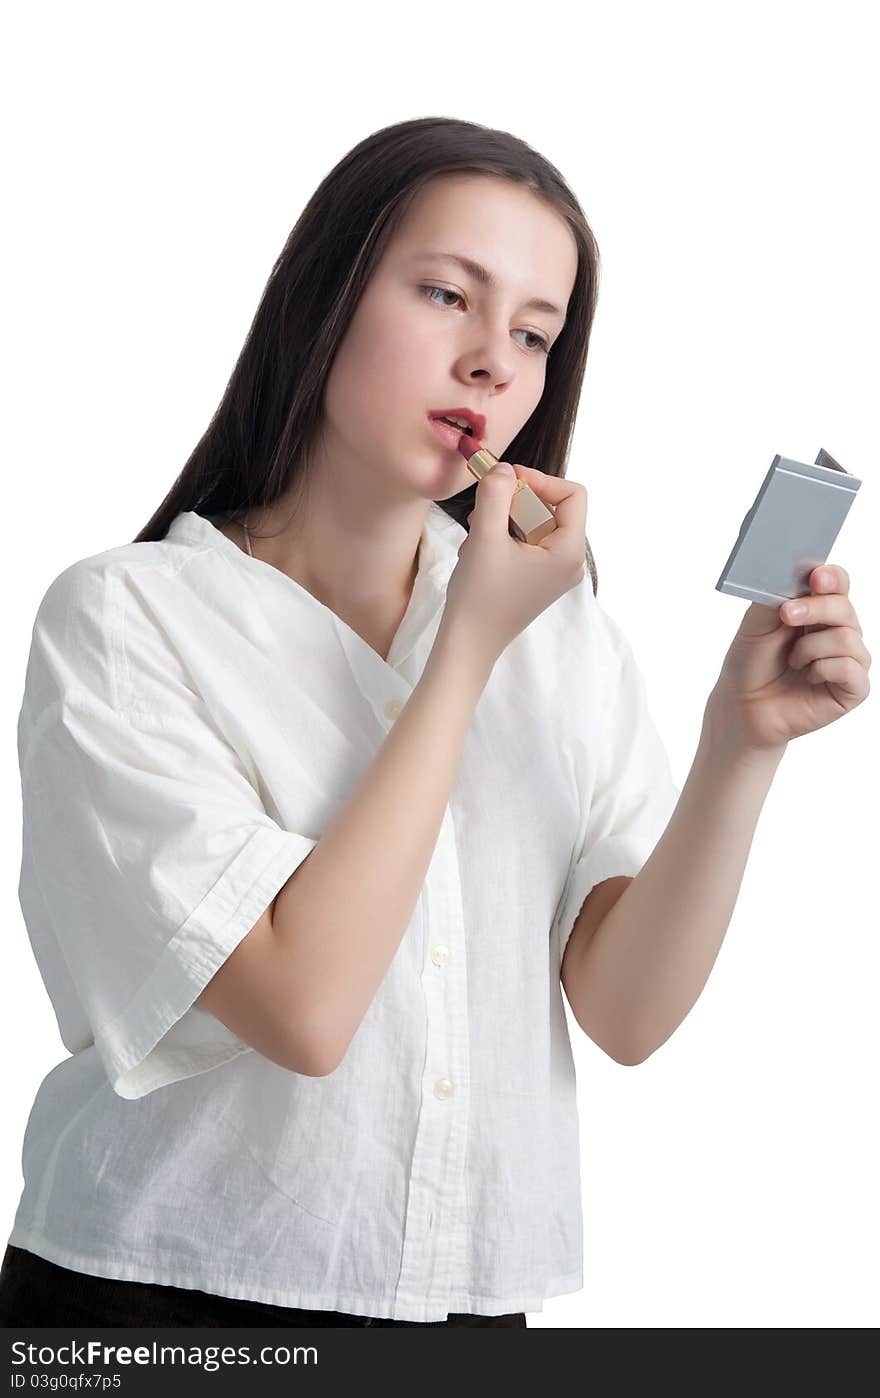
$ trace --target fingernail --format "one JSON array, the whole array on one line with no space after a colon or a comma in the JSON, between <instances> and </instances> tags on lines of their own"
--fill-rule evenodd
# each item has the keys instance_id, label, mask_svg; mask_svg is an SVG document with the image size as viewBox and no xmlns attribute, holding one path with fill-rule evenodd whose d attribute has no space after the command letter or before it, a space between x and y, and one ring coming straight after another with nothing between
<instances>
[{"instance_id":1,"label":"fingernail","mask_svg":"<svg viewBox=\"0 0 880 1398\"><path fill-rule=\"evenodd\" d=\"M796 619L806 614L807 608L805 604L801 603L796 603L787 607L786 611L789 618Z\"/></svg>"},{"instance_id":2,"label":"fingernail","mask_svg":"<svg viewBox=\"0 0 880 1398\"><path fill-rule=\"evenodd\" d=\"M513 474L513 468L511 464L506 462L499 462L493 469L498 472L508 475Z\"/></svg>"}]
</instances>

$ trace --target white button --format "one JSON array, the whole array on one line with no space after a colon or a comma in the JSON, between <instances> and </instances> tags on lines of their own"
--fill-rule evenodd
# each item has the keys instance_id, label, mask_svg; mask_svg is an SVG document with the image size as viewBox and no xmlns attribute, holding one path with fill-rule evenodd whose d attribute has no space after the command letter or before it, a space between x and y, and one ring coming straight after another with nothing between
<instances>
[{"instance_id":1,"label":"white button","mask_svg":"<svg viewBox=\"0 0 880 1398\"><path fill-rule=\"evenodd\" d=\"M384 707L385 716L393 721L398 717L403 707L403 702L398 698L387 701Z\"/></svg>"},{"instance_id":2,"label":"white button","mask_svg":"<svg viewBox=\"0 0 880 1398\"><path fill-rule=\"evenodd\" d=\"M434 1085L434 1095L439 1098L444 1100L452 1096L455 1090L454 1086L448 1078L439 1078Z\"/></svg>"},{"instance_id":3,"label":"white button","mask_svg":"<svg viewBox=\"0 0 880 1398\"><path fill-rule=\"evenodd\" d=\"M439 966L443 966L447 963L450 954L448 948L442 945L438 945L432 949L432 960L435 965Z\"/></svg>"}]
</instances>

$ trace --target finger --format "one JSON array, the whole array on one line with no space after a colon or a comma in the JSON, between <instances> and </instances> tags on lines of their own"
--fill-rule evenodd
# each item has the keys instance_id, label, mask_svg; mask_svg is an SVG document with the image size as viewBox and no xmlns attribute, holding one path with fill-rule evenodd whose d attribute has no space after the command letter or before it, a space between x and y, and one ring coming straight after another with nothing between
<instances>
[{"instance_id":1,"label":"finger","mask_svg":"<svg viewBox=\"0 0 880 1398\"><path fill-rule=\"evenodd\" d=\"M861 636L862 630L854 609L848 597L837 593L825 593L801 597L785 603L779 610L780 619L787 625L802 627L845 625L852 626ZM795 606L804 606L807 610L797 615L792 615Z\"/></svg>"},{"instance_id":2,"label":"finger","mask_svg":"<svg viewBox=\"0 0 880 1398\"><path fill-rule=\"evenodd\" d=\"M514 467L517 474L554 514L558 514L560 525L585 524L587 509L587 489L579 483L566 478L553 475L515 463ZM580 507L583 517L582 522L577 509L573 509L573 505Z\"/></svg>"},{"instance_id":3,"label":"finger","mask_svg":"<svg viewBox=\"0 0 880 1398\"><path fill-rule=\"evenodd\" d=\"M514 468L518 477L524 480L546 503L555 505L582 490L586 493L586 488L579 483L564 477L553 475L514 462Z\"/></svg>"},{"instance_id":4,"label":"finger","mask_svg":"<svg viewBox=\"0 0 880 1398\"><path fill-rule=\"evenodd\" d=\"M808 682L812 684L832 684L859 703L868 696L870 687L866 669L853 658L847 656L822 658L813 662L807 673Z\"/></svg>"},{"instance_id":5,"label":"finger","mask_svg":"<svg viewBox=\"0 0 880 1398\"><path fill-rule=\"evenodd\" d=\"M564 530L566 536L573 532L581 536L585 535L588 499L586 488L579 483L516 464L517 475L530 488L555 516L558 529ZM539 545L553 552L564 546L563 538L556 540L554 531L540 540Z\"/></svg>"},{"instance_id":6,"label":"finger","mask_svg":"<svg viewBox=\"0 0 880 1398\"><path fill-rule=\"evenodd\" d=\"M864 666L866 670L870 668L872 658L858 632L847 626L829 628L824 627L811 634L798 638L791 650L787 663L791 669L801 669L818 659L852 657Z\"/></svg>"},{"instance_id":7,"label":"finger","mask_svg":"<svg viewBox=\"0 0 880 1398\"><path fill-rule=\"evenodd\" d=\"M848 595L850 588L850 578L845 569L838 565L832 565L824 564L814 569L811 573L809 579L810 586L814 591L823 593L832 592Z\"/></svg>"},{"instance_id":8,"label":"finger","mask_svg":"<svg viewBox=\"0 0 880 1398\"><path fill-rule=\"evenodd\" d=\"M517 480L515 472L506 473L493 466L477 483L474 507L469 516L470 532L479 536L485 533L494 535L509 519L511 503Z\"/></svg>"}]
</instances>

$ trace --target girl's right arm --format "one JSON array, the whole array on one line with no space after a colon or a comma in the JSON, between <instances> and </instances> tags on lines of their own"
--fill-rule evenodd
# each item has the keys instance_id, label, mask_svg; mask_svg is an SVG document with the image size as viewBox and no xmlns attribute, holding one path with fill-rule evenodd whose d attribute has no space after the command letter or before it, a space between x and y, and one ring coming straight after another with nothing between
<instances>
[{"instance_id":1,"label":"girl's right arm","mask_svg":"<svg viewBox=\"0 0 880 1398\"><path fill-rule=\"evenodd\" d=\"M272 904L214 976L197 1001L264 1056L298 1073L321 1077L336 1068L385 975L415 908L437 841L473 711L492 667L475 660L469 647L459 645L442 624L419 681L358 787L319 841L284 884Z\"/></svg>"}]
</instances>

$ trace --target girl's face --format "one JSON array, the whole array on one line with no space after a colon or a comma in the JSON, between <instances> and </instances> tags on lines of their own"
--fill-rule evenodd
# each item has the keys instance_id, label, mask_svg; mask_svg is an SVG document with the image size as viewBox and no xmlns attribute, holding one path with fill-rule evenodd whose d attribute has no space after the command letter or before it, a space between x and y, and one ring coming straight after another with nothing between
<instances>
[{"instance_id":1,"label":"girl's face","mask_svg":"<svg viewBox=\"0 0 880 1398\"><path fill-rule=\"evenodd\" d=\"M369 282L330 369L324 400L324 439L329 461L343 461L371 474L384 493L445 500L475 481L455 447L444 443L430 424L428 413L467 406L486 419L483 441L499 458L533 412L544 390L548 349L560 335L577 268L577 244L563 219L526 189L503 179L478 175L439 176L419 192ZM440 253L455 253L483 266L496 281L490 285ZM555 310L528 305L534 299L552 304Z\"/></svg>"}]
</instances>

